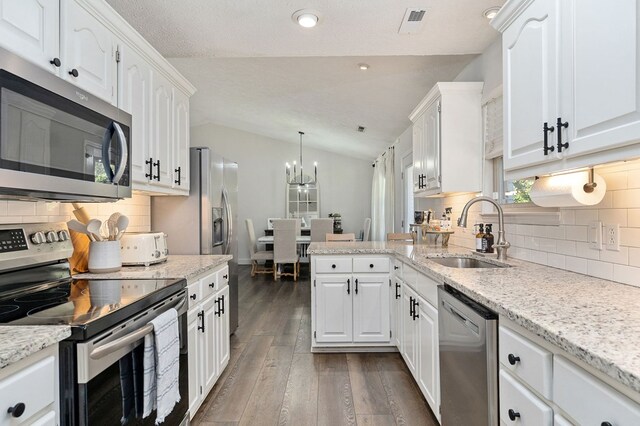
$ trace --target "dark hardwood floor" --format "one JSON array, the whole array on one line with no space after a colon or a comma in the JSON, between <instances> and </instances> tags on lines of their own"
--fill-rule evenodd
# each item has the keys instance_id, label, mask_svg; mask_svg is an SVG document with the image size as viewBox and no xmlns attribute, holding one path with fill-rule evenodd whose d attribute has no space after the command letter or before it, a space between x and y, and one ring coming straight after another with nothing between
<instances>
[{"instance_id":1,"label":"dark hardwood floor","mask_svg":"<svg viewBox=\"0 0 640 426\"><path fill-rule=\"evenodd\" d=\"M239 327L231 339L231 358L228 366L203 404L193 423L200 426L227 425L293 425L297 426L318 425L416 425L429 426L438 424L398 353L336 354L311 354L310 349L311 322L309 269L305 264L302 268L302 277L296 284L291 278L274 282L271 275L261 275L251 279L249 267L240 267L239 282Z\"/></svg>"}]
</instances>

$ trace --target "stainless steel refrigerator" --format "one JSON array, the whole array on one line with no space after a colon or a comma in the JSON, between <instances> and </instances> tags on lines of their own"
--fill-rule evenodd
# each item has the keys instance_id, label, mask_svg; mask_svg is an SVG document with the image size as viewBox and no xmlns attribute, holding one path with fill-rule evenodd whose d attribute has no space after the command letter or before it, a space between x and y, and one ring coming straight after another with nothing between
<instances>
[{"instance_id":1,"label":"stainless steel refrigerator","mask_svg":"<svg viewBox=\"0 0 640 426\"><path fill-rule=\"evenodd\" d=\"M195 147L190 149L190 192L188 197L174 196L152 197L151 206L151 227L153 231L165 232L168 236L168 246L170 254L230 254L234 258L229 262L230 276L229 284L230 312L230 331L232 335L238 324L238 283L237 258L238 246L237 242L238 164L213 153L208 147Z\"/></svg>"}]
</instances>

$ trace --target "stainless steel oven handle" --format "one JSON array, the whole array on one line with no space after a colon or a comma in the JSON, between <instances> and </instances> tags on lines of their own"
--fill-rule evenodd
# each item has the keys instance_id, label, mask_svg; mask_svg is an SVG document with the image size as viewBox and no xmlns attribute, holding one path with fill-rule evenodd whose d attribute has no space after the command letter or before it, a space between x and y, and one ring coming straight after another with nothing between
<instances>
[{"instance_id":1,"label":"stainless steel oven handle","mask_svg":"<svg viewBox=\"0 0 640 426\"><path fill-rule=\"evenodd\" d=\"M149 333L153 332L154 328L153 324L147 324L147 325L136 330L111 342L95 347L89 354L90 358L97 360L133 343L142 338ZM186 299L184 296L173 308L179 311L185 305Z\"/></svg>"},{"instance_id":2,"label":"stainless steel oven handle","mask_svg":"<svg viewBox=\"0 0 640 426\"><path fill-rule=\"evenodd\" d=\"M467 328L477 334L479 333L479 327L472 321L452 306L452 305L445 301L443 301L443 305L447 311L448 311L456 318Z\"/></svg>"},{"instance_id":3,"label":"stainless steel oven handle","mask_svg":"<svg viewBox=\"0 0 640 426\"><path fill-rule=\"evenodd\" d=\"M113 125L116 131L117 136L120 147L121 154L119 163L112 181L112 183L117 184L119 183L125 171L127 166L128 156L128 145L127 140L121 126L117 123L113 121Z\"/></svg>"}]
</instances>

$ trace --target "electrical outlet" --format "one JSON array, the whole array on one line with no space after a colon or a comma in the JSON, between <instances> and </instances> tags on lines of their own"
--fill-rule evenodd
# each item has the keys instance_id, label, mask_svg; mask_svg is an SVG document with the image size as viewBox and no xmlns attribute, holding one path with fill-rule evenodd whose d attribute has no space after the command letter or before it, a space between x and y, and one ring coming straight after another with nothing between
<instances>
[{"instance_id":1,"label":"electrical outlet","mask_svg":"<svg viewBox=\"0 0 640 426\"><path fill-rule=\"evenodd\" d=\"M620 243L619 239L620 237L619 224L606 224L605 227L605 241L607 250L616 251L620 251Z\"/></svg>"},{"instance_id":2,"label":"electrical outlet","mask_svg":"<svg viewBox=\"0 0 640 426\"><path fill-rule=\"evenodd\" d=\"M602 236L603 238L602 225L602 221L593 221L589 223L588 236L589 248L597 250L603 250Z\"/></svg>"}]
</instances>

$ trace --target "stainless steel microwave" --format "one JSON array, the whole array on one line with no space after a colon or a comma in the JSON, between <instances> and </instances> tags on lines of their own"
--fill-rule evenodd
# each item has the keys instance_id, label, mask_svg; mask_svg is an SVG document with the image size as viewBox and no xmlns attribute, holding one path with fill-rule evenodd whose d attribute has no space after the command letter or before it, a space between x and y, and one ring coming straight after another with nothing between
<instances>
[{"instance_id":1,"label":"stainless steel microwave","mask_svg":"<svg viewBox=\"0 0 640 426\"><path fill-rule=\"evenodd\" d=\"M65 201L112 201L131 196L131 115L63 80L59 77L5 50L0 48L0 198L39 199Z\"/></svg>"}]
</instances>

